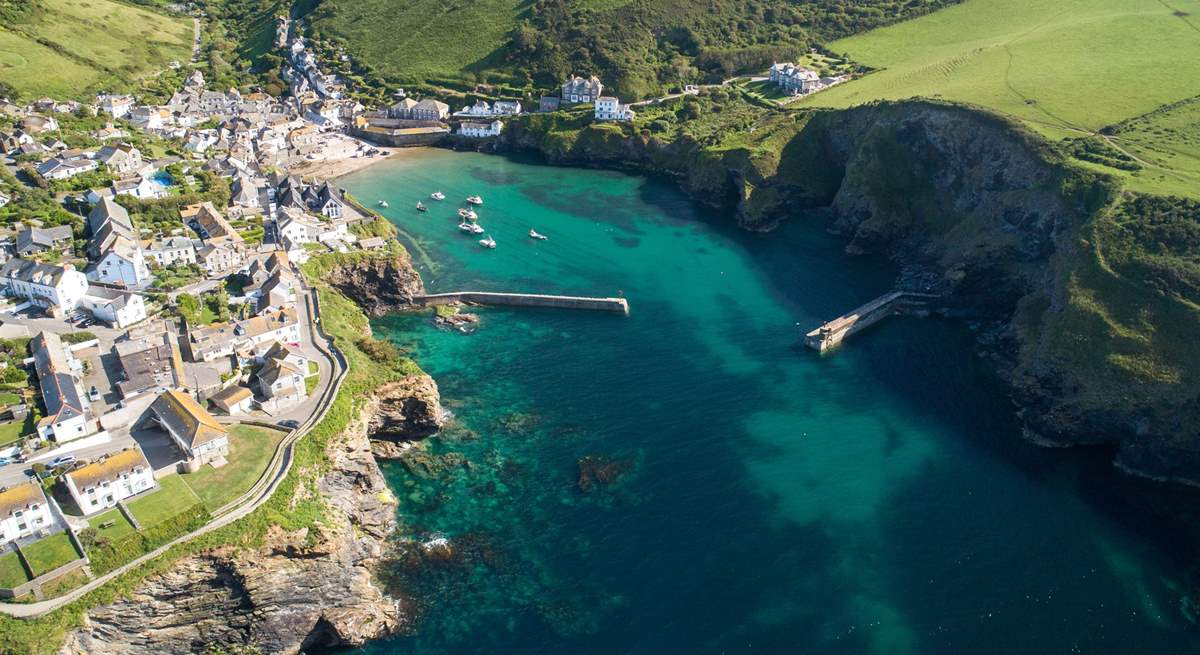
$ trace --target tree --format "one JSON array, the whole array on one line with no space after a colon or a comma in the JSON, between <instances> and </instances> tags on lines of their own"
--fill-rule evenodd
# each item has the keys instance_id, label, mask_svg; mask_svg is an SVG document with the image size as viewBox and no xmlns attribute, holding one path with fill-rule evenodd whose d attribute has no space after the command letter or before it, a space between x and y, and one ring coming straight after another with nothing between
<instances>
[{"instance_id":1,"label":"tree","mask_svg":"<svg viewBox=\"0 0 1200 655\"><path fill-rule=\"evenodd\" d=\"M195 296L189 295L182 295L177 298L177 309L179 314L189 326L200 325L201 315L201 307L199 299Z\"/></svg>"}]
</instances>

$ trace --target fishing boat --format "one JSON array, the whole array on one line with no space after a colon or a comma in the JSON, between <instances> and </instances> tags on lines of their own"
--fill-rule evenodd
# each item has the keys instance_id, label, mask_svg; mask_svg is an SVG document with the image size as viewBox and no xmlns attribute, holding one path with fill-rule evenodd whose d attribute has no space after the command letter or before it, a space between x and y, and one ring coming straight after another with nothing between
<instances>
[{"instance_id":1,"label":"fishing boat","mask_svg":"<svg viewBox=\"0 0 1200 655\"><path fill-rule=\"evenodd\" d=\"M389 206L388 202L384 200L380 200L378 203L379 206L383 208L388 208Z\"/></svg>"},{"instance_id":2,"label":"fishing boat","mask_svg":"<svg viewBox=\"0 0 1200 655\"><path fill-rule=\"evenodd\" d=\"M543 240L541 241L547 240L548 237L535 231L532 228L529 232L529 237L536 240Z\"/></svg>"},{"instance_id":3,"label":"fishing boat","mask_svg":"<svg viewBox=\"0 0 1200 655\"><path fill-rule=\"evenodd\" d=\"M441 201L445 199L445 194L439 191L434 191L430 197L434 200Z\"/></svg>"},{"instance_id":4,"label":"fishing boat","mask_svg":"<svg viewBox=\"0 0 1200 655\"><path fill-rule=\"evenodd\" d=\"M422 212L423 212L427 211L427 207L420 202L416 202L416 210Z\"/></svg>"},{"instance_id":5,"label":"fishing boat","mask_svg":"<svg viewBox=\"0 0 1200 655\"><path fill-rule=\"evenodd\" d=\"M481 197L477 195L472 195L474 196L469 196L466 200L467 203L474 205L482 205L483 201Z\"/></svg>"},{"instance_id":6,"label":"fishing boat","mask_svg":"<svg viewBox=\"0 0 1200 655\"><path fill-rule=\"evenodd\" d=\"M480 245L486 248L491 249L496 249L496 243L494 239L489 236L479 241Z\"/></svg>"}]
</instances>

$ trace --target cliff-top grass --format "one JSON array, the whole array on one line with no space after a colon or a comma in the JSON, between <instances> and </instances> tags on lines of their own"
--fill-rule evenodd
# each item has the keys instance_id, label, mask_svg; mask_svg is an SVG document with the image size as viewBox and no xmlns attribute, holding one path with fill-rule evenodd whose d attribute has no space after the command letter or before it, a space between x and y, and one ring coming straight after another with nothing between
<instances>
[{"instance_id":1,"label":"cliff-top grass","mask_svg":"<svg viewBox=\"0 0 1200 655\"><path fill-rule=\"evenodd\" d=\"M841 108L880 99L900 99L923 96L977 104L1011 115L1052 139L1073 138L1143 116L1197 95L1196 79L1200 78L1200 0L970 0L916 19L833 42L829 47L876 71L850 83L818 93L797 105ZM1200 147L1189 145L1169 151L1154 124L1131 126L1113 143L1143 160L1141 172L1104 169L1123 178L1131 188L1156 193L1200 196ZM1188 133L1200 131L1195 122L1179 120ZM1158 143L1158 152L1148 153L1147 141Z\"/></svg>"}]
</instances>

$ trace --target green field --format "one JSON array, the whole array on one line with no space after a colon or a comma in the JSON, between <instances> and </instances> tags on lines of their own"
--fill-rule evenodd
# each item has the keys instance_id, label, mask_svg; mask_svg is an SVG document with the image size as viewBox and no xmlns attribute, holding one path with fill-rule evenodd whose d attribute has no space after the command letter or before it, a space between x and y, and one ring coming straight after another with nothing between
<instances>
[{"instance_id":1,"label":"green field","mask_svg":"<svg viewBox=\"0 0 1200 655\"><path fill-rule=\"evenodd\" d=\"M971 0L914 20L833 42L830 49L877 70L861 79L814 95L797 106L845 107L875 100L926 96L981 105L1015 116L1052 139L1074 137L1141 116L1200 94L1200 0ZM1187 180L1149 169L1133 175L1123 174L1133 187L1156 192L1189 193ZM1154 160L1171 167L1187 158L1195 171L1195 144L1173 158L1161 153ZM1152 142L1161 150L1163 140L1152 134L1139 137L1133 127L1116 144Z\"/></svg>"},{"instance_id":2,"label":"green field","mask_svg":"<svg viewBox=\"0 0 1200 655\"><path fill-rule=\"evenodd\" d=\"M159 489L147 495L138 497L127 505L144 530L173 517L196 505L200 500L192 490L183 480L180 475L172 474L158 478Z\"/></svg>"},{"instance_id":3,"label":"green field","mask_svg":"<svg viewBox=\"0 0 1200 655\"><path fill-rule=\"evenodd\" d=\"M284 431L246 425L230 426L230 451L227 464L217 469L205 465L198 472L183 475L182 479L210 511L217 509L245 492L259 477L265 469L277 445L285 435Z\"/></svg>"},{"instance_id":4,"label":"green field","mask_svg":"<svg viewBox=\"0 0 1200 655\"><path fill-rule=\"evenodd\" d=\"M24 19L0 25L0 80L11 85L24 96L83 97L103 88L130 88L140 79L156 72L172 60L189 61L193 26L188 18L173 17L109 0L38 0L34 10Z\"/></svg>"}]
</instances>

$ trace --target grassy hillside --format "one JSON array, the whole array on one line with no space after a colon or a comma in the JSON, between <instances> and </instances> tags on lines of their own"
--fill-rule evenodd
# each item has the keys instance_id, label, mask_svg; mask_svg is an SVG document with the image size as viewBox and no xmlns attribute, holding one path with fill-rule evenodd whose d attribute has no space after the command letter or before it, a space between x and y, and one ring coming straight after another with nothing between
<instances>
[{"instance_id":1,"label":"grassy hillside","mask_svg":"<svg viewBox=\"0 0 1200 655\"><path fill-rule=\"evenodd\" d=\"M845 107L873 100L926 96L975 103L1012 115L1053 139L1071 138L1147 114L1200 93L1195 81L1200 77L1200 0L970 0L921 18L837 41L828 46L835 52L848 54L853 60L879 70L849 84L817 94L803 103L812 106ZM1196 143L1175 145L1163 137L1167 122L1183 128L1198 112L1188 104L1175 113L1128 124L1112 144L1146 160L1142 171L1116 173L1127 178L1133 187L1152 192L1198 195L1195 183L1200 166Z\"/></svg>"},{"instance_id":2,"label":"grassy hillside","mask_svg":"<svg viewBox=\"0 0 1200 655\"><path fill-rule=\"evenodd\" d=\"M646 97L678 83L720 78L736 70L753 70L769 64L773 58L792 56L820 42L928 12L958 0L812 0L802 3L785 0L567 0L415 0L401 4L385 0L323 0L309 16L314 32L341 42L362 66L397 84L447 80L504 82L517 86L551 86L571 72L600 74L613 89L628 97Z\"/></svg>"},{"instance_id":3,"label":"grassy hillside","mask_svg":"<svg viewBox=\"0 0 1200 655\"><path fill-rule=\"evenodd\" d=\"M157 72L172 60L187 62L190 57L192 38L192 21L108 0L11 0L0 4L0 79L24 97L50 96L61 98L85 96L101 89L134 87L139 80Z\"/></svg>"}]
</instances>

